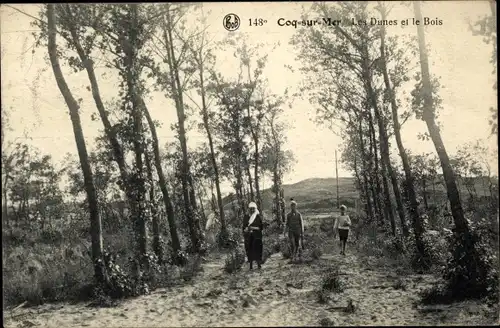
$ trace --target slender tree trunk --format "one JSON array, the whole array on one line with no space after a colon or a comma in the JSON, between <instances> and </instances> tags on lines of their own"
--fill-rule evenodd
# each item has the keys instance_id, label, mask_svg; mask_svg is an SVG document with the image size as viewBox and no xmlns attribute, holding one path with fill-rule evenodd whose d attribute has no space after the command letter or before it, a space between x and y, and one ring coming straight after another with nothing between
<instances>
[{"instance_id":1,"label":"slender tree trunk","mask_svg":"<svg viewBox=\"0 0 500 328\"><path fill-rule=\"evenodd\" d=\"M426 123L430 136L433 142L440 161L447 190L448 199L451 205L451 211L453 216L457 231L467 237L469 236L469 228L464 216L462 205L460 199L460 195L455 178L454 170L450 164L449 158L440 134L439 129L435 121L432 88L430 80L429 65L426 50L425 36L423 26L417 24L417 29L419 41L420 60L422 75L424 108L423 113L423 118ZM413 2L416 19L422 20L422 16L419 1Z\"/></svg>"},{"instance_id":2,"label":"slender tree trunk","mask_svg":"<svg viewBox=\"0 0 500 328\"><path fill-rule=\"evenodd\" d=\"M200 191L196 194L198 194L198 198L200 206L200 215L202 219L202 221L200 224L201 227L205 227L206 225L206 218L205 209L203 204L203 200L201 192Z\"/></svg>"},{"instance_id":3,"label":"slender tree trunk","mask_svg":"<svg viewBox=\"0 0 500 328\"><path fill-rule=\"evenodd\" d=\"M149 111L142 98L141 97L141 102L143 106L144 113L148 122L148 123L152 137L153 144L154 160L155 167L158 175L160 187L163 197L163 201L164 201L171 238L173 251L176 253L181 250L181 249L176 223L174 211L169 193L167 187L167 182L161 164L161 160L159 148L159 143L156 128L149 112Z\"/></svg>"},{"instance_id":4,"label":"slender tree trunk","mask_svg":"<svg viewBox=\"0 0 500 328\"><path fill-rule=\"evenodd\" d=\"M455 253L455 260L460 265L464 265L468 272L468 276L463 278L466 284L470 286L474 289L478 280L486 279L486 265L477 252L475 239L471 237L471 232L467 221L465 218L460 198L459 190L456 183L454 171L452 167L437 125L435 121L433 97L426 47L424 29L422 25L417 25L417 29L419 44L420 62L422 74L423 98L423 119L426 123L431 138L433 142L440 160L447 191L447 195L451 206L451 210L455 225L455 235L459 244L459 251ZM422 21L422 17L419 0L413 2L416 19ZM462 288L461 293L467 294L468 291Z\"/></svg>"},{"instance_id":5,"label":"slender tree trunk","mask_svg":"<svg viewBox=\"0 0 500 328\"><path fill-rule=\"evenodd\" d=\"M191 205L194 211L196 212L198 209L196 198L196 194L194 184L194 182L191 174L189 174L188 177L189 186L190 198Z\"/></svg>"},{"instance_id":6,"label":"slender tree trunk","mask_svg":"<svg viewBox=\"0 0 500 328\"><path fill-rule=\"evenodd\" d=\"M378 106L372 86L371 78L367 68L365 68L365 72L366 86L371 103L374 110L375 117L377 121L379 129L380 146L381 150L381 156L392 184L397 206L397 211L400 218L402 229L404 236L408 236L408 227L407 227L403 204L400 190L396 175L394 171L390 160L388 138L384 120Z\"/></svg>"},{"instance_id":7,"label":"slender tree trunk","mask_svg":"<svg viewBox=\"0 0 500 328\"><path fill-rule=\"evenodd\" d=\"M243 174L244 176L243 170L241 164L241 153L242 153L241 149L238 149L237 161L235 169L236 173L236 175L237 195L239 195L238 199L241 212L242 216L243 215L247 213L247 209L245 205L245 201L244 178Z\"/></svg>"},{"instance_id":8,"label":"slender tree trunk","mask_svg":"<svg viewBox=\"0 0 500 328\"><path fill-rule=\"evenodd\" d=\"M363 136L362 121L363 120L359 119L358 130L360 140L360 144L362 160L362 173L364 184L364 191L367 203L367 209L370 222L374 218L372 204L370 197L369 186L367 175L366 161L367 157L365 151L365 142ZM357 169L356 166L355 164L355 168ZM356 174L358 174L357 171Z\"/></svg>"},{"instance_id":9,"label":"slender tree trunk","mask_svg":"<svg viewBox=\"0 0 500 328\"><path fill-rule=\"evenodd\" d=\"M158 263L163 263L163 250L161 246L161 237L160 222L159 213L157 209L153 175L153 170L150 158L148 153L146 151L145 157L148 179L150 181L149 194L150 201L149 202L150 212L152 220L153 240L152 247L154 252L158 259Z\"/></svg>"},{"instance_id":10,"label":"slender tree trunk","mask_svg":"<svg viewBox=\"0 0 500 328\"><path fill-rule=\"evenodd\" d=\"M133 131L132 143L135 156L135 168L133 176L133 190L134 200L132 206L132 216L138 249L140 268L146 271L147 267L148 237L147 220L145 214L145 198L146 194L144 164L143 159L144 150L143 127L143 107L141 101L142 98L138 90L139 77L136 73L137 59L137 50L135 46L137 42L138 5L133 3L130 7L130 18L131 22L128 33L129 37L128 42L123 43L125 74L127 89L127 95L131 103L131 108Z\"/></svg>"},{"instance_id":11,"label":"slender tree trunk","mask_svg":"<svg viewBox=\"0 0 500 328\"><path fill-rule=\"evenodd\" d=\"M396 237L396 227L394 215L392 208L392 205L390 195L390 190L387 177L387 173L386 162L382 160L381 163L381 168L382 172L381 172L383 188L384 190L384 201L385 205L384 209L386 213L386 216L388 216L390 220L391 230L392 235Z\"/></svg>"},{"instance_id":12,"label":"slender tree trunk","mask_svg":"<svg viewBox=\"0 0 500 328\"><path fill-rule=\"evenodd\" d=\"M164 25L164 37L167 47L167 57L170 69L171 85L177 110L179 138L182 152L182 178L181 178L184 206L190 232L191 241L192 247L191 251L195 253L201 251L201 241L200 230L195 219L189 193L189 179L190 173L187 149L187 143L185 125L185 116L182 95L182 87L178 73L178 65L174 50L170 12L168 9L166 13L167 19L166 27Z\"/></svg>"},{"instance_id":13,"label":"slender tree trunk","mask_svg":"<svg viewBox=\"0 0 500 328\"><path fill-rule=\"evenodd\" d=\"M254 145L255 149L254 160L255 161L254 172L255 188L257 205L259 209L262 209L262 200L260 188L259 168L260 166L260 156L259 141L257 136L255 136L254 139Z\"/></svg>"},{"instance_id":14,"label":"slender tree trunk","mask_svg":"<svg viewBox=\"0 0 500 328\"><path fill-rule=\"evenodd\" d=\"M406 190L409 202L409 210L418 252L422 258L427 259L428 257L422 237L424 231L419 212L414 183L414 178L411 169L407 154L402 141L398 113L398 108L394 92L387 69L387 60L385 50L385 27L381 26L381 42L380 46L382 69L384 79L385 89L389 95L391 107L394 132L399 153L402 161L406 184ZM402 225L403 231L406 237L404 211L402 204L398 204L398 210ZM382 20L386 20L386 13L385 6L381 7ZM394 187L394 185L399 189L398 184L396 179L392 178ZM430 265L427 261L424 266ZM396 199L398 196L396 193Z\"/></svg>"},{"instance_id":15,"label":"slender tree trunk","mask_svg":"<svg viewBox=\"0 0 500 328\"><path fill-rule=\"evenodd\" d=\"M84 185L86 193L90 217L92 249L92 257L94 265L95 275L96 280L100 283L107 283L106 272L102 259L103 248L102 229L102 225L98 209L99 209L96 189L94 185L92 169L90 165L79 114L79 105L71 93L62 73L58 57L56 39L57 32L56 29L56 18L54 10L54 4L47 4L48 31L48 51L54 75L60 91L63 96L68 107L80 161L81 166L84 178Z\"/></svg>"},{"instance_id":16,"label":"slender tree trunk","mask_svg":"<svg viewBox=\"0 0 500 328\"><path fill-rule=\"evenodd\" d=\"M101 97L99 87L95 73L92 59L89 58L80 42L77 32L77 27L71 23L70 28L72 42L87 73L91 85L92 95L102 122L104 126L104 131L109 141L114 154L114 158L119 168L124 190L128 188L128 175L123 151L117 138L117 131L112 126ZM70 17L74 17L71 11L71 4L65 4L68 13ZM130 190L127 191L127 196L130 196Z\"/></svg>"},{"instance_id":17,"label":"slender tree trunk","mask_svg":"<svg viewBox=\"0 0 500 328\"><path fill-rule=\"evenodd\" d=\"M281 208L280 186L279 181L279 175L277 165L277 163L275 163L273 173L273 182L275 197L276 205L276 223L277 221L279 228L282 225L281 214L282 209Z\"/></svg>"},{"instance_id":18,"label":"slender tree trunk","mask_svg":"<svg viewBox=\"0 0 500 328\"><path fill-rule=\"evenodd\" d=\"M209 120L208 109L206 102L206 93L204 81L204 71L203 62L200 58L200 80L201 88L202 110L202 114L204 127L207 134L210 152L210 157L211 161L214 171L214 177L217 197L217 201L219 218L221 226L221 234L226 236L227 230L225 216L220 185L220 178L219 169L216 158L212 134L210 128Z\"/></svg>"},{"instance_id":19,"label":"slender tree trunk","mask_svg":"<svg viewBox=\"0 0 500 328\"><path fill-rule=\"evenodd\" d=\"M373 175L376 182L376 187L377 195L376 199L378 202L378 207L382 209L381 199L382 197L384 204L383 210L384 212L384 220L380 222L381 226L385 226L385 222L389 219L391 226L394 221L394 215L392 211L392 204L386 176L384 172L384 166L381 173L379 169L379 164L377 148L376 142L375 127L374 127L372 114L370 109L368 109L369 123L371 146L373 150L373 156L375 167L375 171ZM380 184L379 177L381 178L382 182L382 187Z\"/></svg>"},{"instance_id":20,"label":"slender tree trunk","mask_svg":"<svg viewBox=\"0 0 500 328\"><path fill-rule=\"evenodd\" d=\"M248 185L250 196L250 201L255 201L255 196L253 188L253 181L249 163L247 159L246 158L244 159L245 169L247 174L248 180Z\"/></svg>"},{"instance_id":21,"label":"slender tree trunk","mask_svg":"<svg viewBox=\"0 0 500 328\"><path fill-rule=\"evenodd\" d=\"M373 162L373 149L372 144L371 131L369 131L368 137L368 144L366 147L366 142L363 142L364 146L361 147L362 151L362 165L363 171L362 175L366 185L367 191L367 197L372 199L373 205L372 215L374 215L375 223L379 225L383 224L383 217L379 203L379 194L377 194L375 185L376 181L378 184L378 179L374 171ZM363 131L361 118L360 121L359 134L362 135ZM365 149L368 147L368 150Z\"/></svg>"}]
</instances>

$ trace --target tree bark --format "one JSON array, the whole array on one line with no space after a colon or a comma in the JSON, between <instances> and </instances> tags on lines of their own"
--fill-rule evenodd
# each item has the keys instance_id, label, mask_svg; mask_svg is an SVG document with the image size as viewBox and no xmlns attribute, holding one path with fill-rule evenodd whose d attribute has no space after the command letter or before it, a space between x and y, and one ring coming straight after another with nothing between
<instances>
[{"instance_id":1,"label":"tree bark","mask_svg":"<svg viewBox=\"0 0 500 328\"><path fill-rule=\"evenodd\" d=\"M68 107L80 161L81 166L84 178L84 185L87 196L90 218L92 250L92 257L94 265L94 271L96 280L100 283L107 283L106 272L103 262L103 250L102 227L101 219L99 215L99 209L97 195L93 179L92 169L90 165L80 118L79 113L79 106L77 102L74 98L63 76L58 57L57 50L56 37L57 33L56 28L56 18L54 10L54 4L47 4L48 32L48 51L54 75L60 91L63 96Z\"/></svg>"},{"instance_id":2,"label":"tree bark","mask_svg":"<svg viewBox=\"0 0 500 328\"><path fill-rule=\"evenodd\" d=\"M181 249L176 223L174 211L169 193L167 187L167 182L162 168L159 147L159 143L155 125L149 112L149 111L142 98L141 100L145 116L146 116L152 137L153 144L154 160L155 167L158 175L160 187L163 197L163 201L164 201L171 238L173 251L176 253L181 250Z\"/></svg>"}]
</instances>

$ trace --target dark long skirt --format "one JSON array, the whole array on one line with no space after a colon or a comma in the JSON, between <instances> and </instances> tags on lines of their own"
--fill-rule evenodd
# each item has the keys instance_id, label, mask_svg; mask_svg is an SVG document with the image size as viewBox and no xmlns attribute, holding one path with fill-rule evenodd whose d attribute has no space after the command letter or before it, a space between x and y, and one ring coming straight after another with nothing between
<instances>
[{"instance_id":1,"label":"dark long skirt","mask_svg":"<svg viewBox=\"0 0 500 328\"><path fill-rule=\"evenodd\" d=\"M252 262L255 261L259 264L262 263L263 245L262 238L255 233L250 233L245 235L245 251L247 256L248 262Z\"/></svg>"}]
</instances>

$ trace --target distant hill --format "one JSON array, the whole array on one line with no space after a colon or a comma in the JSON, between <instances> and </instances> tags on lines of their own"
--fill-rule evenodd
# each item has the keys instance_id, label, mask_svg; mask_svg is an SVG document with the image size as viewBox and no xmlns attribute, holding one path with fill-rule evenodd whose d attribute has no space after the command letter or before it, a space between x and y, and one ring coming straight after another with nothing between
<instances>
[{"instance_id":1,"label":"distant hill","mask_svg":"<svg viewBox=\"0 0 500 328\"><path fill-rule=\"evenodd\" d=\"M285 200L288 202L291 197L298 202L300 208L316 209L323 208L330 208L336 205L336 199L337 195L336 182L336 178L311 178L292 184L287 184L283 185ZM359 196L354 184L355 179L349 176L344 178L339 178L339 193L341 202L351 205ZM270 188L262 190L263 210L270 210L272 207L272 202L274 195ZM234 195L223 198L224 207L229 206L234 199Z\"/></svg>"},{"instance_id":2,"label":"distant hill","mask_svg":"<svg viewBox=\"0 0 500 328\"><path fill-rule=\"evenodd\" d=\"M298 203L298 208L312 210L336 207L337 198L336 182L335 178L311 178L292 184L287 184L283 185L286 203L293 197ZM354 206L355 200L359 199L359 194L354 185L355 179L352 177L339 178L339 194L340 202L350 207ZM444 205L446 202L446 189L442 183L436 183L434 191L432 186L428 185L427 189L429 193L428 203L436 203ZM489 197L488 183L485 178L475 178L475 188L479 197ZM263 210L267 211L271 210L274 196L269 187L262 192L263 204ZM466 201L468 197L468 192L463 183L459 183L459 187L462 195L462 201ZM228 208L234 199L234 194L232 197L228 196L223 199L224 206Z\"/></svg>"}]
</instances>

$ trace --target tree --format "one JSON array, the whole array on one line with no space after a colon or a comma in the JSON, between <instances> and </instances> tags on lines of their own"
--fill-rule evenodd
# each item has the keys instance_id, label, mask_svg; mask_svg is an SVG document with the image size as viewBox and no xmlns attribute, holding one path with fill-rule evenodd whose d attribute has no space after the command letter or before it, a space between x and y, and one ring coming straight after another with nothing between
<instances>
[{"instance_id":1,"label":"tree","mask_svg":"<svg viewBox=\"0 0 500 328\"><path fill-rule=\"evenodd\" d=\"M74 98L65 80L60 67L56 39L57 32L55 12L53 4L47 4L48 51L54 74L56 81L68 107L71 119L81 165L84 176L85 186L90 216L92 248L92 256L94 263L95 276L98 282L102 283L106 281L102 256L103 248L102 231L101 222L98 210L98 203L97 196L93 180L92 170L90 166L79 114L79 106L77 102Z\"/></svg>"},{"instance_id":2,"label":"tree","mask_svg":"<svg viewBox=\"0 0 500 328\"><path fill-rule=\"evenodd\" d=\"M335 25L331 29L325 30L312 27L305 29L295 36L293 43L299 45L302 51L299 57L304 63L303 71L310 76L306 90L310 93L312 102L319 106L320 116L321 120L328 122L334 120L338 120L344 124L349 121L346 117L346 112L352 112L352 108L356 108L366 114L370 135L371 153L376 169L373 173L373 180L378 190L378 195L384 195L384 212L391 222L393 233L395 233L395 224L391 209L389 189L384 173L380 175L384 184L384 193L381 189L378 178L378 152L375 146L378 141L382 162L382 171L387 171L388 176L391 180L403 231L407 235L404 209L396 176L392 169L390 158L387 129L389 123L379 105L379 97L382 93L382 89L376 77L374 68L379 60L379 53L374 53L373 44L380 37L376 27L368 26L353 26L347 31L344 27ZM313 10L325 17L353 17L361 20L369 18L367 3L362 3L351 4L343 3L330 6L319 4L313 6ZM375 135L375 127L378 127L378 139ZM340 107L334 105L336 97ZM351 96L355 101L348 100Z\"/></svg>"},{"instance_id":3,"label":"tree","mask_svg":"<svg viewBox=\"0 0 500 328\"><path fill-rule=\"evenodd\" d=\"M146 118L148 123L152 138L152 143L154 158L154 164L159 180L159 185L163 196L166 212L172 243L172 250L176 255L181 249L181 247L176 225L175 215L167 185L167 181L161 164L161 160L158 137L155 124L150 114L148 109L142 100L141 100ZM153 246L156 251L157 255L160 253L159 248L159 230L157 230L155 234L155 246Z\"/></svg>"},{"instance_id":4,"label":"tree","mask_svg":"<svg viewBox=\"0 0 500 328\"><path fill-rule=\"evenodd\" d=\"M174 37L182 34L185 23L183 19L187 7L183 5L176 6L171 4L163 5L165 13L160 23L160 30L163 49L159 50L159 54L162 58L163 62L167 64L166 70L159 67L156 68L156 74L158 78L158 83L174 100L178 119L177 126L178 136L181 147L182 161L182 189L185 212L190 230L191 242L191 251L196 252L201 251L202 236L200 232L199 220L195 217L193 205L197 202L190 194L190 164L188 154L185 122L186 118L184 100L184 95L186 79L181 80L181 67L188 46L180 39L180 48L178 47L179 43Z\"/></svg>"},{"instance_id":5,"label":"tree","mask_svg":"<svg viewBox=\"0 0 500 328\"><path fill-rule=\"evenodd\" d=\"M216 105L219 109L216 114L214 124L214 130L219 140L219 150L221 153L221 170L223 175L230 179L234 177L232 181L236 196L239 209L245 211L244 200L244 183L243 178L245 161L248 157L245 136L246 138L245 123L245 109L246 95L245 86L240 81L233 83L225 82L223 77L219 74L213 74L211 78L212 82L209 86L208 90L215 99Z\"/></svg>"},{"instance_id":6,"label":"tree","mask_svg":"<svg viewBox=\"0 0 500 328\"><path fill-rule=\"evenodd\" d=\"M395 72L391 81L387 64L390 59L386 54L385 25L382 25L380 29L380 36L381 40L380 47L380 70L382 71L385 87L385 96L390 104L392 112L393 127L399 153L402 161L405 178L405 185L409 203L410 216L412 221L413 230L418 254L420 258L423 269L430 269L429 254L423 240L424 229L420 217L414 184L414 180L408 157L401 137L398 107L395 92L396 87L404 80L410 80L406 75L400 76L405 70L403 69L408 66L409 61L401 55L395 58L396 64ZM387 17L388 13L387 9L383 3L378 2L378 9L381 14L381 18L384 22Z\"/></svg>"},{"instance_id":7,"label":"tree","mask_svg":"<svg viewBox=\"0 0 500 328\"><path fill-rule=\"evenodd\" d=\"M210 160L213 170L215 187L216 191L218 212L217 212L221 225L221 236L227 235L227 230L221 190L220 186L221 182L221 178L219 170L219 166L215 152L213 125L214 114L211 110L207 92L207 83L205 79L207 73L213 72L213 67L215 59L206 37L204 30L200 35L198 41L195 37L186 43L192 53L192 59L198 72L198 79L193 81L193 88L197 89L201 99L201 107L196 101L192 101L198 106L201 114L203 128L207 136L210 156ZM204 13L202 12L202 19L204 19ZM204 20L202 23L206 24Z\"/></svg>"},{"instance_id":8,"label":"tree","mask_svg":"<svg viewBox=\"0 0 500 328\"><path fill-rule=\"evenodd\" d=\"M463 276L455 270L446 273L445 277L461 295L467 295L468 291L472 291L477 292L478 287L480 291L484 286L488 272L488 267L485 262L476 249L477 239L472 234L468 223L465 218L458 188L456 183L455 174L440 134L438 126L435 120L433 96L433 90L431 82L424 30L423 25L417 25L417 29L419 45L420 63L422 74L421 87L416 94L418 98L417 103L423 102L422 107L422 117L426 124L440 161L446 186L448 198L451 206L451 210L455 225L455 236L456 248L453 254L453 263L462 268L467 272L467 276ZM416 19L422 21L422 15L419 0L413 3Z\"/></svg>"},{"instance_id":9,"label":"tree","mask_svg":"<svg viewBox=\"0 0 500 328\"><path fill-rule=\"evenodd\" d=\"M242 47L236 50L241 57L242 66L246 69L249 89L246 101L246 110L247 108L245 123L250 132L254 147L253 151L254 167L254 179L256 195L256 200L258 208L262 208L262 199L260 190L259 179L260 153L260 138L262 127L261 123L265 114L265 108L264 103L266 100L265 87L262 85L261 76L267 60L267 55L257 59L256 62L256 67L253 71L253 77L251 72L252 70L251 59L255 54L258 48L252 49L247 46L244 42ZM252 99L257 88L260 93L257 100ZM250 188L252 188L252 184L250 181Z\"/></svg>"},{"instance_id":10,"label":"tree","mask_svg":"<svg viewBox=\"0 0 500 328\"><path fill-rule=\"evenodd\" d=\"M285 210L282 206L281 200L283 196L282 193L282 187L283 175L289 172L294 161L294 157L292 152L283 149L286 139L285 131L286 125L278 119L283 112L284 97L275 97L265 103L266 114L263 128L264 130L264 143L261 152L261 166L264 172L271 173L273 185L271 189L275 195L274 199L275 219L279 227L281 227L282 221L281 213Z\"/></svg>"}]
</instances>

